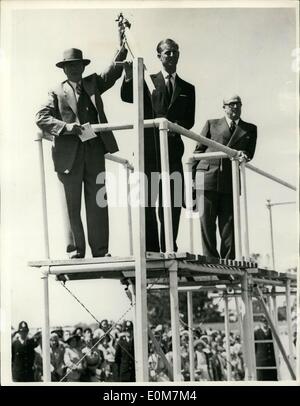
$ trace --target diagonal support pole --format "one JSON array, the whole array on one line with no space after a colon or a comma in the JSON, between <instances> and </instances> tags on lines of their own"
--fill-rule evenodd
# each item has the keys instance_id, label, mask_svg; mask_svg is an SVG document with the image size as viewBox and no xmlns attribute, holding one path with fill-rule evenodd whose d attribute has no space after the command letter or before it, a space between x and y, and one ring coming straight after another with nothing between
<instances>
[{"instance_id":1,"label":"diagonal support pole","mask_svg":"<svg viewBox=\"0 0 300 406\"><path fill-rule=\"evenodd\" d=\"M258 286L256 286L256 290L258 299L259 299L266 317L273 334L275 340L287 366L290 373L292 379L296 381L296 376L292 366L283 346L283 345L280 339L275 326L273 322L272 318L269 313L266 305L264 301L262 293Z\"/></svg>"},{"instance_id":2,"label":"diagonal support pole","mask_svg":"<svg viewBox=\"0 0 300 406\"><path fill-rule=\"evenodd\" d=\"M168 372L168 375L171 381L173 381L173 374L172 367L168 361L159 343L156 339L150 327L149 326L148 331L149 339L151 340L158 354L160 355L163 362Z\"/></svg>"}]
</instances>

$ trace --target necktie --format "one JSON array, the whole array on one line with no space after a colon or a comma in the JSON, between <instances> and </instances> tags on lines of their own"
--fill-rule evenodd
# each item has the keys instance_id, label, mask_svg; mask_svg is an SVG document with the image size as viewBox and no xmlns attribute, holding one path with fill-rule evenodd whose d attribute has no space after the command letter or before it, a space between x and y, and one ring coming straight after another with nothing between
<instances>
[{"instance_id":1,"label":"necktie","mask_svg":"<svg viewBox=\"0 0 300 406\"><path fill-rule=\"evenodd\" d=\"M171 102L173 92L173 88L172 81L171 82L172 75L169 75L166 77L167 79L166 85L167 89L167 96L168 104L172 103Z\"/></svg>"},{"instance_id":2,"label":"necktie","mask_svg":"<svg viewBox=\"0 0 300 406\"><path fill-rule=\"evenodd\" d=\"M82 93L82 86L81 82L82 81L76 83L76 92L79 97Z\"/></svg>"},{"instance_id":3,"label":"necktie","mask_svg":"<svg viewBox=\"0 0 300 406\"><path fill-rule=\"evenodd\" d=\"M236 125L234 121L231 121L230 126L230 131L232 135L235 130L236 126Z\"/></svg>"}]
</instances>

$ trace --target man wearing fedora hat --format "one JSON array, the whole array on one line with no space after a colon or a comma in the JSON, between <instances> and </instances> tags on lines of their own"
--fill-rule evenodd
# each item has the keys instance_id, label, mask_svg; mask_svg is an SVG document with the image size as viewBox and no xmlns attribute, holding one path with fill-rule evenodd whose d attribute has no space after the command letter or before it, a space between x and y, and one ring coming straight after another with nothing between
<instances>
[{"instance_id":1,"label":"man wearing fedora hat","mask_svg":"<svg viewBox=\"0 0 300 406\"><path fill-rule=\"evenodd\" d=\"M105 153L118 151L118 147L112 132L96 133L96 137L83 141L78 137L82 134L83 124L107 123L101 96L104 92L111 88L122 74L122 66L116 64L117 61L123 61L126 57L127 51L123 43L123 33L119 27L120 48L113 61L106 71L100 74L93 74L83 78L82 76L86 66L90 63L89 59L84 58L81 50L74 48L69 49L64 52L62 60L55 65L62 69L67 77L59 86L49 92L48 102L36 114L36 122L42 131L51 135L53 139L52 155L56 172L64 190L67 225L67 246L66 250L70 258L84 258L86 249L84 231L81 219L81 206L82 184L84 184L84 192L87 222L88 241L94 258L106 255L108 251L109 230L108 225L108 211L106 197L106 193L102 193L105 201L98 204L96 196L99 191L105 191Z\"/></svg>"}]
</instances>

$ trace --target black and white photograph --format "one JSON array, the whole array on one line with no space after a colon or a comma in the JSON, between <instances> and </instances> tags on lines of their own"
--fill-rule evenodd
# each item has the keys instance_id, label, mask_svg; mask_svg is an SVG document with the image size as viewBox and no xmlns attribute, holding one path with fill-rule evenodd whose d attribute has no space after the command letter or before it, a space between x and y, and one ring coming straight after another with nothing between
<instances>
[{"instance_id":1,"label":"black and white photograph","mask_svg":"<svg viewBox=\"0 0 300 406\"><path fill-rule=\"evenodd\" d=\"M1 80L1 173L1 386L96 386L107 388L144 385L162 389L151 400L177 400L174 393L164 394L163 388L171 384L181 387L176 396L180 400L196 400L191 388L214 385L300 385L299 342L299 209L298 204L299 164L299 3L293 0L277 1L101 1L1 0L0 74ZM137 394L122 398L116 390L105 393L103 400L125 400L135 403Z\"/></svg>"}]
</instances>

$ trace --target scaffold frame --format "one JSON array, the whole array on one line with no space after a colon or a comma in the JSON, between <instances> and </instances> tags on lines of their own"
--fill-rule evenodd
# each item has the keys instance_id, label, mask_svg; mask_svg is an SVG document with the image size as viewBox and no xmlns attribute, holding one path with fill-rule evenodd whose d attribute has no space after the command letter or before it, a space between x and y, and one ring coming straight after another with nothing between
<instances>
[{"instance_id":1,"label":"scaffold frame","mask_svg":"<svg viewBox=\"0 0 300 406\"><path fill-rule=\"evenodd\" d=\"M163 118L144 121L143 100L144 78L144 66L142 58L134 58L134 101L135 118L133 124L93 124L94 131L134 129L135 161L133 166L126 160L111 155L111 160L124 165L127 171L127 181L132 170L138 173L139 195L140 206L133 209L128 206L128 218L130 249L130 255L126 257L116 257L63 260L50 260L47 207L47 195L43 151L43 136L39 134L38 141L40 165L43 218L44 246L44 259L28 262L29 266L40 270L43 283L44 301L43 305L44 319L42 331L44 382L51 382L50 359L49 337L50 328L49 319L49 276L53 275L59 280L110 279L129 280L134 284L135 307L134 324L135 336L136 382L148 382L148 336L147 291L149 287L159 289L168 289L170 294L171 325L173 350L173 379L177 382L181 382L180 338L179 331L179 292L187 292L188 322L190 337L189 352L192 359L190 365L190 376L194 378L193 345L192 339L193 315L192 306L194 293L201 290L222 292L225 303L225 331L227 342L229 337L228 298L234 297L237 305L240 298L244 309L242 316L238 312L241 329L246 376L245 380L252 381L256 380L255 350L254 346L252 300L255 291L261 297L260 287L268 286L272 288L273 309L276 309L277 286L285 289L286 299L290 306L291 289L297 288L297 276L291 273L282 273L271 270L261 269L250 259L245 167L295 191L294 186L239 159L238 151L203 137ZM173 241L168 154L168 134L169 130L214 148L216 152L205 154L196 154L187 162L188 175L191 176L192 162L198 158L213 159L220 157L232 160L234 216L236 260L229 260L207 258L195 252L190 220L190 253L174 253ZM145 245L145 217L143 205L145 189L143 184L144 158L143 144L144 128L158 127L160 135L164 213L166 242L166 254L147 253ZM289 369L292 379L296 379L293 362L289 359L277 336L275 347L281 351ZM272 315L266 305L264 310L276 336L277 317L274 310ZM291 319L288 315L288 327L290 354L292 349L291 342L292 338ZM187 210L192 210L191 189L187 194ZM241 173L242 196L239 190L239 172ZM230 352L227 344L226 353L230 360ZM135 225L133 230L131 216L135 218ZM232 379L229 367L228 380Z\"/></svg>"}]
</instances>

